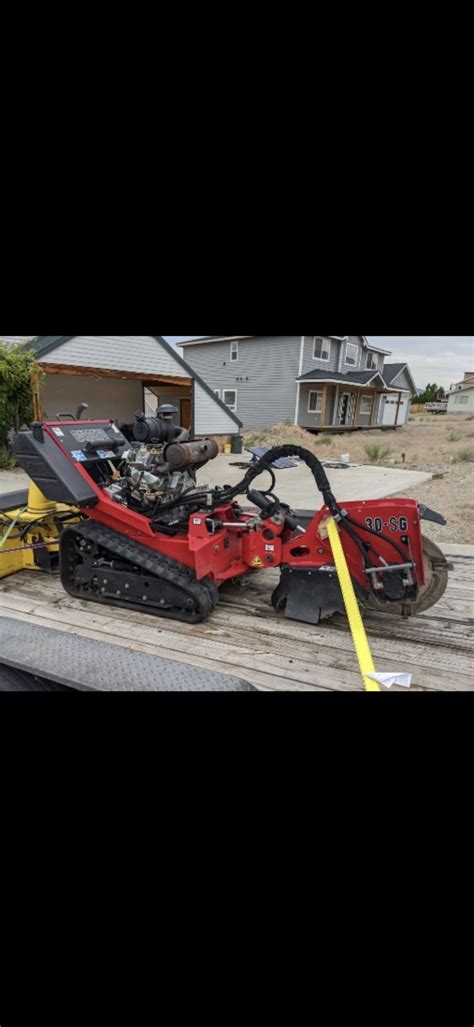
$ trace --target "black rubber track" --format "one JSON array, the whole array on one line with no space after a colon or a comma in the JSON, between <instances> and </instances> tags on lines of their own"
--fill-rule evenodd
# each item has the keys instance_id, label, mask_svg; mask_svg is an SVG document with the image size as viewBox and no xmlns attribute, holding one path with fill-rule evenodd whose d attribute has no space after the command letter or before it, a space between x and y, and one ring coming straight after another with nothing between
<instances>
[{"instance_id":1,"label":"black rubber track","mask_svg":"<svg viewBox=\"0 0 474 1027\"><path fill-rule=\"evenodd\" d=\"M168 619L178 620L192 624L206 620L218 602L219 597L218 588L208 579L197 581L194 572L185 566L98 523L89 520L65 530L61 535L60 554L61 581L66 591L74 597L103 604L135 610ZM163 608L156 605L103 595L91 585L77 585L74 579L74 572L79 563L77 544L79 539L85 539L101 550L103 555L129 565L131 573L134 567L140 567L148 576L161 580L183 593L183 602L193 599L193 609L185 609L178 607Z\"/></svg>"}]
</instances>

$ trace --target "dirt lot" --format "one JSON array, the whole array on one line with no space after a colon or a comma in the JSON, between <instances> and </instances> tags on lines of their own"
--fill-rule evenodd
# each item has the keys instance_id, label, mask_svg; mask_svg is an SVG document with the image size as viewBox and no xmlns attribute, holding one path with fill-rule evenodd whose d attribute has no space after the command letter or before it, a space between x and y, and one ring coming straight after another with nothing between
<instances>
[{"instance_id":1,"label":"dirt lot","mask_svg":"<svg viewBox=\"0 0 474 1027\"><path fill-rule=\"evenodd\" d=\"M345 453L349 453L351 463L397 467L432 472L434 480L402 494L417 499L443 514L449 520L446 528L425 521L423 531L437 542L474 544L474 417L458 415L431 415L422 413L411 415L410 421L402 428L390 431L357 432L338 436L313 436L303 429L281 423L269 429L245 432L245 446L267 446L289 444L304 446L323 459L337 460ZM379 453L368 452L366 447L379 447Z\"/></svg>"}]
</instances>

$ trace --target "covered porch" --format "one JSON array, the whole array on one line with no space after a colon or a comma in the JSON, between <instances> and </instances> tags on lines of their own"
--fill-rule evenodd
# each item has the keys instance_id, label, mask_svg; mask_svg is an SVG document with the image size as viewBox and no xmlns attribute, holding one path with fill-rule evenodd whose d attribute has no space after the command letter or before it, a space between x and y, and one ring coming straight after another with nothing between
<instances>
[{"instance_id":1,"label":"covered porch","mask_svg":"<svg viewBox=\"0 0 474 1027\"><path fill-rule=\"evenodd\" d=\"M298 382L297 411L295 423L299 426L313 432L340 433L357 430L389 430L401 425L404 421L401 416L401 411L404 400L404 391L389 388L382 379L367 384L356 384L349 381L333 381L307 380Z\"/></svg>"}]
</instances>

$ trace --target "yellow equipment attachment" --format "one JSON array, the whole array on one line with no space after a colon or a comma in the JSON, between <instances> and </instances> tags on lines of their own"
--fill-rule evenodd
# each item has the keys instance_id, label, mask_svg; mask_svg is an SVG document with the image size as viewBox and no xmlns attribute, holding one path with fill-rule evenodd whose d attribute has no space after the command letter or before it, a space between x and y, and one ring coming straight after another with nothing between
<instances>
[{"instance_id":1,"label":"yellow equipment attachment","mask_svg":"<svg viewBox=\"0 0 474 1027\"><path fill-rule=\"evenodd\" d=\"M72 514L71 523L74 518L74 508L47 500L35 484L30 483L27 506L0 510L0 579L24 569L43 571L52 570L58 561L60 528L59 521L65 515Z\"/></svg>"}]
</instances>

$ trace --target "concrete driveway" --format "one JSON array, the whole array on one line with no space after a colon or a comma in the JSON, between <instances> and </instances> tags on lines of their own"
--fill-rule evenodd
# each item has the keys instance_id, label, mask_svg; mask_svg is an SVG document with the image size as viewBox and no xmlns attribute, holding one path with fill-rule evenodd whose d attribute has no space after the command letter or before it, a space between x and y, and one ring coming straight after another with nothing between
<instances>
[{"instance_id":1,"label":"concrete driveway","mask_svg":"<svg viewBox=\"0 0 474 1027\"><path fill-rule=\"evenodd\" d=\"M383 498L417 486L431 479L431 474L400 469L369 466L353 466L343 470L326 470L334 494L339 501L343 501ZM318 493L311 473L304 464L300 464L294 469L276 470L276 492L280 499L292 506L302 509L317 509L321 504L321 497ZM226 484L235 485L243 478L245 471L232 465L240 461L245 462L246 457L221 455L200 471L198 475L199 484L213 486ZM28 477L22 472L0 472L0 494L17 491L28 486ZM254 487L265 486L270 482L268 475L264 475Z\"/></svg>"},{"instance_id":2,"label":"concrete driveway","mask_svg":"<svg viewBox=\"0 0 474 1027\"><path fill-rule=\"evenodd\" d=\"M385 498L421 484L431 479L431 474L400 469L370 466L352 466L345 469L325 469L337 501L347 501ZM294 469L274 470L276 478L276 493L281 500L296 508L305 509L317 509L321 506L322 498L318 492L312 475L305 464L299 463ZM227 484L235 485L243 478L246 472L232 465L247 459L245 453L242 457L221 455L201 470L198 475L198 480L201 485L207 484L211 486ZM253 487L266 486L270 483L269 475L263 475Z\"/></svg>"},{"instance_id":3,"label":"concrete driveway","mask_svg":"<svg viewBox=\"0 0 474 1027\"><path fill-rule=\"evenodd\" d=\"M26 474L21 471L0 471L0 496L10 492L15 492L28 487L29 480Z\"/></svg>"}]
</instances>

